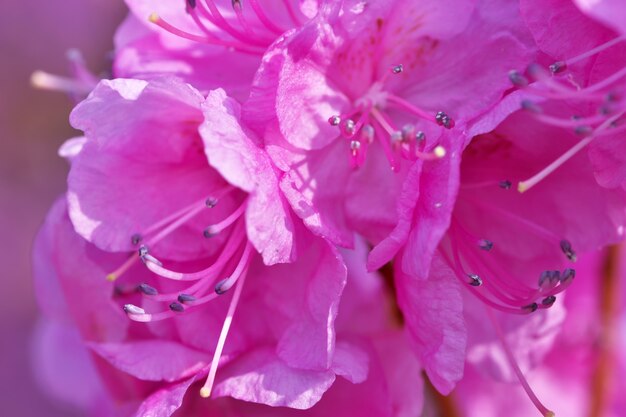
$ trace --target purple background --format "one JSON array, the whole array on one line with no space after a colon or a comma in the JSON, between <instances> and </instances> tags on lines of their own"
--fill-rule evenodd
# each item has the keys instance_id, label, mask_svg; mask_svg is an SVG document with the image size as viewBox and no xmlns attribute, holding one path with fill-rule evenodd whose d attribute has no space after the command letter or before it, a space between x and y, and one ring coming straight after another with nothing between
<instances>
[{"instance_id":1,"label":"purple background","mask_svg":"<svg viewBox=\"0 0 626 417\"><path fill-rule=\"evenodd\" d=\"M0 306L0 414L4 416L29 417L68 417L76 415L76 411L63 408L45 395L39 387L30 359L32 333L37 321L38 311L33 295L30 260L32 240L50 205L65 187L66 163L56 155L58 146L74 133L66 121L73 102L63 94L32 89L29 81L31 73L38 69L57 74L68 75L68 64L64 56L68 48L77 48L82 51L91 69L98 73L107 69L107 54L113 49L112 40L114 29L124 16L125 9L122 0L33 0L33 1L3 1L0 17L0 174L0 293L3 297Z\"/></svg>"}]
</instances>

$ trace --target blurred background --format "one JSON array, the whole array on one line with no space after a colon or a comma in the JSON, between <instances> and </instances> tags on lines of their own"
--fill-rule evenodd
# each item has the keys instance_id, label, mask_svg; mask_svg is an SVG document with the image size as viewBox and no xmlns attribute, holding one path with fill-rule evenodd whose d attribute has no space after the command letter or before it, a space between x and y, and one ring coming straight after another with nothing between
<instances>
[{"instance_id":1,"label":"blurred background","mask_svg":"<svg viewBox=\"0 0 626 417\"><path fill-rule=\"evenodd\" d=\"M31 243L50 205L64 191L67 165L56 153L61 142L75 134L69 126L68 115L73 105L72 100L64 94L34 89L30 83L30 76L36 69L66 76L70 74L65 52L74 47L82 52L90 69L97 74L108 71L110 53L113 48L113 32L126 13L123 0L35 0L27 2L3 2L0 17L0 134L0 231L3 241L0 247L0 292L3 296L0 308L0 416L34 416L67 417L78 415L75 410L64 408L46 397L37 384L30 359L30 342L38 313L32 289L30 258Z\"/></svg>"}]
</instances>

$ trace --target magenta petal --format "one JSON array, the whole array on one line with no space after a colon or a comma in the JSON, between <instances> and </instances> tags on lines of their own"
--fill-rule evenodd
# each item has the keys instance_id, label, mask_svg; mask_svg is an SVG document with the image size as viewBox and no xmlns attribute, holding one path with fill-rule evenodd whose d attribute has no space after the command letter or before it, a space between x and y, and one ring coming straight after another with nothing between
<instances>
[{"instance_id":1,"label":"magenta petal","mask_svg":"<svg viewBox=\"0 0 626 417\"><path fill-rule=\"evenodd\" d=\"M196 381L196 376L179 383L163 387L158 390L145 399L133 417L169 417L181 407L185 395L190 386Z\"/></svg>"},{"instance_id":2,"label":"magenta petal","mask_svg":"<svg viewBox=\"0 0 626 417\"><path fill-rule=\"evenodd\" d=\"M59 312L64 317L66 313L62 303L67 303L67 312L71 315L83 338L96 341L118 341L125 337L129 323L128 318L112 299L113 284L105 279L107 273L121 263L124 258L103 254L77 234L74 230L67 214L65 201L59 200L50 211L38 239L35 256L42 259L35 262L35 281L39 298L46 311L51 311L56 316ZM44 248L46 239L50 246L43 252L38 251ZM44 268L46 258L53 262ZM58 284L53 284L47 280L58 280ZM64 295L58 293L59 287Z\"/></svg>"},{"instance_id":3,"label":"magenta petal","mask_svg":"<svg viewBox=\"0 0 626 417\"><path fill-rule=\"evenodd\" d=\"M235 100L228 98L222 89L210 92L203 106L205 120L200 129L209 163L216 169L232 184L250 193L246 215L248 236L258 251L262 253L266 265L291 261L293 253L293 224L286 204L280 196L277 177L267 155L251 141L249 135L240 124L240 106Z\"/></svg>"},{"instance_id":4,"label":"magenta petal","mask_svg":"<svg viewBox=\"0 0 626 417\"><path fill-rule=\"evenodd\" d=\"M621 0L573 0L581 10L588 15L601 21L612 27L623 35L626 35L626 8Z\"/></svg>"},{"instance_id":5,"label":"magenta petal","mask_svg":"<svg viewBox=\"0 0 626 417\"><path fill-rule=\"evenodd\" d=\"M304 222L307 227L316 234L325 238L337 245L345 247L353 247L353 232L349 227L343 205L346 189L351 171L346 157L337 149L342 144L338 141L321 150L308 151L298 163L294 157L292 167L284 175L280 184L281 189L294 211Z\"/></svg>"},{"instance_id":6,"label":"magenta petal","mask_svg":"<svg viewBox=\"0 0 626 417\"><path fill-rule=\"evenodd\" d=\"M162 381L173 382L193 375L205 367L209 360L206 354L192 349L175 342L164 340L145 340L120 343L90 343L89 347L113 366L139 379L151 381Z\"/></svg>"},{"instance_id":7,"label":"magenta petal","mask_svg":"<svg viewBox=\"0 0 626 417\"><path fill-rule=\"evenodd\" d=\"M396 269L398 300L407 324L407 330L415 352L423 365L430 380L438 391L444 394L450 393L463 374L467 336L467 332L463 316L463 303L457 279L441 257L435 256L427 279L413 277ZM411 256L411 252L404 252L403 257Z\"/></svg>"},{"instance_id":8,"label":"magenta petal","mask_svg":"<svg viewBox=\"0 0 626 417\"><path fill-rule=\"evenodd\" d=\"M64 324L60 322L46 319L41 321L35 330L33 347L34 351L34 364L38 381L45 388L47 393L60 400L85 409L89 408L99 400L104 400L105 392L93 361L76 328L69 324Z\"/></svg>"},{"instance_id":9,"label":"magenta petal","mask_svg":"<svg viewBox=\"0 0 626 417\"><path fill-rule=\"evenodd\" d=\"M276 351L278 356L288 365L295 368L317 370L328 370L332 364L335 346L335 333L334 322L337 316L340 298L346 282L346 268L338 252L330 244L317 238L310 238L307 252L301 252L296 263L284 266L277 266L274 271L268 271L264 278L269 281L273 279L277 282L272 290L272 298L275 303L280 303L280 310L291 317L291 322L280 339ZM283 276L272 277L273 273L279 273ZM299 281L292 278L298 276Z\"/></svg>"},{"instance_id":10,"label":"magenta petal","mask_svg":"<svg viewBox=\"0 0 626 417\"><path fill-rule=\"evenodd\" d=\"M215 386L212 394L216 397L229 396L242 400L265 404L272 406L283 406L298 409L308 409L320 400L323 394L328 390L335 380L335 374L331 371L320 371L300 370L289 367L269 348L255 350L240 358L234 363L225 367L220 371L219 381Z\"/></svg>"},{"instance_id":11,"label":"magenta petal","mask_svg":"<svg viewBox=\"0 0 626 417\"><path fill-rule=\"evenodd\" d=\"M225 183L209 165L201 152L201 140L196 130L202 119L200 108L202 96L190 86L172 78L149 82L123 79L101 82L87 99L78 105L70 115L74 127L84 130L87 140L80 153L74 158L68 180L68 197L70 216L78 233L100 248L109 251L134 251L130 237L136 233L141 233L155 223L193 203L200 204ZM211 253L216 244L201 238L202 229L211 222L212 212L199 215L174 231L153 249L171 259L185 259Z\"/></svg>"},{"instance_id":12,"label":"magenta petal","mask_svg":"<svg viewBox=\"0 0 626 417\"><path fill-rule=\"evenodd\" d=\"M369 360L368 353L356 344L342 341L336 343L333 360L332 369L336 374L341 376L355 384L364 382L368 378L369 364Z\"/></svg>"}]
</instances>

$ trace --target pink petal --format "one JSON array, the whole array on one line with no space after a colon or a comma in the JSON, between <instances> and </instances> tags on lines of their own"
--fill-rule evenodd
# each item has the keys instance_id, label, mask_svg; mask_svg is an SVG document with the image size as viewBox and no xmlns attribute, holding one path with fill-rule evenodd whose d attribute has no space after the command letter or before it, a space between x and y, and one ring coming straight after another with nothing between
<instances>
[{"instance_id":1,"label":"pink petal","mask_svg":"<svg viewBox=\"0 0 626 417\"><path fill-rule=\"evenodd\" d=\"M196 376L179 383L166 386L159 389L144 400L133 417L169 417L181 407L185 395L190 386L196 381Z\"/></svg>"},{"instance_id":2,"label":"pink petal","mask_svg":"<svg viewBox=\"0 0 626 417\"><path fill-rule=\"evenodd\" d=\"M248 236L258 251L262 253L265 263L269 265L289 261L293 258L293 225L286 203L280 198L277 176L266 154L252 142L239 121L240 107L236 101L227 97L222 89L210 92L203 106L205 120L200 129L209 163L216 169L231 183L251 193L246 212Z\"/></svg>"},{"instance_id":3,"label":"pink petal","mask_svg":"<svg viewBox=\"0 0 626 417\"><path fill-rule=\"evenodd\" d=\"M200 102L203 98L193 88L174 79L164 79L149 83L137 80L102 81L88 99L77 106L72 113L71 119L74 126L85 131L87 142L73 161L68 180L70 215L77 231L100 248L110 251L134 251L130 237L145 230L151 225L195 202L199 204L226 184L210 166L200 151L202 141L195 130L201 121ZM202 238L203 228L219 219L219 212L228 211L228 201L223 201L215 210L208 210L180 227L153 248L157 255L164 254L170 259L183 259L215 252L215 243Z\"/></svg>"},{"instance_id":4,"label":"pink petal","mask_svg":"<svg viewBox=\"0 0 626 417\"><path fill-rule=\"evenodd\" d=\"M433 385L444 395L450 393L456 384L463 376L467 332L463 316L463 302L461 296L459 283L441 257L434 256L428 277L413 277L396 269L397 293L398 301L407 323L407 329L413 348ZM403 257L410 256L411 252L404 252Z\"/></svg>"},{"instance_id":5,"label":"pink petal","mask_svg":"<svg viewBox=\"0 0 626 417\"><path fill-rule=\"evenodd\" d=\"M276 407L283 406L303 410L311 407L318 402L323 394L334 383L335 377L333 371L322 371L300 370L289 367L275 355L272 349L267 348L256 350L242 357L235 363L226 367L220 371L219 382L215 385L213 393L214 397L230 396L240 400L256 402Z\"/></svg>"},{"instance_id":6,"label":"pink petal","mask_svg":"<svg viewBox=\"0 0 626 417\"><path fill-rule=\"evenodd\" d=\"M153 381L162 381L173 382L193 375L205 367L210 359L207 354L192 349L173 341L157 340L132 341L121 343L90 343L89 347L116 368L142 380Z\"/></svg>"}]
</instances>

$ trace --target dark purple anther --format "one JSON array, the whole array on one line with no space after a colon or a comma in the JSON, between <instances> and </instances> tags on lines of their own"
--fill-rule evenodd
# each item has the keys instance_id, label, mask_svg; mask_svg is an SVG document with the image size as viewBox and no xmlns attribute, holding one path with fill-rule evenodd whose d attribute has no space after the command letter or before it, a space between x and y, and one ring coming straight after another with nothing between
<instances>
[{"instance_id":1,"label":"dark purple anther","mask_svg":"<svg viewBox=\"0 0 626 417\"><path fill-rule=\"evenodd\" d=\"M521 103L521 108L524 110L534 113L538 114L543 112L542 108L536 103L530 100L523 100Z\"/></svg>"},{"instance_id":2,"label":"dark purple anther","mask_svg":"<svg viewBox=\"0 0 626 417\"><path fill-rule=\"evenodd\" d=\"M158 291L153 287L147 284L143 283L138 286L139 291L146 295L150 296L154 296L158 294Z\"/></svg>"},{"instance_id":3,"label":"dark purple anther","mask_svg":"<svg viewBox=\"0 0 626 417\"><path fill-rule=\"evenodd\" d=\"M471 281L468 283L472 286L477 287L482 285L483 283L482 279L477 275L475 274L468 274L468 278L469 277Z\"/></svg>"},{"instance_id":4,"label":"dark purple anther","mask_svg":"<svg viewBox=\"0 0 626 417\"><path fill-rule=\"evenodd\" d=\"M504 180L499 182L499 187L503 189L507 190L511 189L512 185L512 182L508 180Z\"/></svg>"},{"instance_id":5,"label":"dark purple anther","mask_svg":"<svg viewBox=\"0 0 626 417\"><path fill-rule=\"evenodd\" d=\"M509 79L514 86L519 87L526 87L529 83L528 79L518 71L517 70L513 70L508 73L508 75Z\"/></svg>"},{"instance_id":6,"label":"dark purple anther","mask_svg":"<svg viewBox=\"0 0 626 417\"><path fill-rule=\"evenodd\" d=\"M550 65L549 64L549 69L552 74L557 74L562 72L566 70L567 66L566 62L562 61L558 61L554 63Z\"/></svg>"},{"instance_id":7,"label":"dark purple anther","mask_svg":"<svg viewBox=\"0 0 626 417\"><path fill-rule=\"evenodd\" d=\"M196 300L196 297L193 296L189 294L180 294L178 297L178 301L181 303L185 303L192 302Z\"/></svg>"},{"instance_id":8,"label":"dark purple anther","mask_svg":"<svg viewBox=\"0 0 626 417\"><path fill-rule=\"evenodd\" d=\"M535 302L533 303L522 307L522 309L527 311L531 313L536 311L538 308L538 304Z\"/></svg>"},{"instance_id":9,"label":"dark purple anther","mask_svg":"<svg viewBox=\"0 0 626 417\"><path fill-rule=\"evenodd\" d=\"M219 295L221 295L228 291L232 286L233 284L232 279L231 281L229 277L218 282L215 286L215 292Z\"/></svg>"},{"instance_id":10,"label":"dark purple anther","mask_svg":"<svg viewBox=\"0 0 626 417\"><path fill-rule=\"evenodd\" d=\"M479 248L485 251L491 251L493 247L493 242L487 239L480 239L478 242L478 244Z\"/></svg>"},{"instance_id":11,"label":"dark purple anther","mask_svg":"<svg viewBox=\"0 0 626 417\"><path fill-rule=\"evenodd\" d=\"M184 306L178 302L172 302L169 306L170 310L180 313L180 312L184 312L185 310Z\"/></svg>"},{"instance_id":12,"label":"dark purple anther","mask_svg":"<svg viewBox=\"0 0 626 417\"><path fill-rule=\"evenodd\" d=\"M577 258L576 254L573 249L570 242L567 240L561 240L560 245L560 247L563 252L570 261L574 262L578 259Z\"/></svg>"},{"instance_id":13,"label":"dark purple anther","mask_svg":"<svg viewBox=\"0 0 626 417\"><path fill-rule=\"evenodd\" d=\"M217 205L218 201L216 198L210 197L205 201L206 206L209 208L213 208Z\"/></svg>"},{"instance_id":14,"label":"dark purple anther","mask_svg":"<svg viewBox=\"0 0 626 417\"><path fill-rule=\"evenodd\" d=\"M565 268L560 278L562 284L563 283L564 284L574 279L576 274L574 269L570 268Z\"/></svg>"},{"instance_id":15,"label":"dark purple anther","mask_svg":"<svg viewBox=\"0 0 626 417\"><path fill-rule=\"evenodd\" d=\"M138 233L136 233L131 236L131 244L134 246L138 245L143 239L142 235Z\"/></svg>"},{"instance_id":16,"label":"dark purple anther","mask_svg":"<svg viewBox=\"0 0 626 417\"><path fill-rule=\"evenodd\" d=\"M445 112L440 111L436 113L435 117L435 121L441 126L445 127L446 129L450 129L454 127L455 123L453 119L448 116Z\"/></svg>"}]
</instances>

